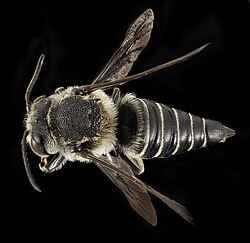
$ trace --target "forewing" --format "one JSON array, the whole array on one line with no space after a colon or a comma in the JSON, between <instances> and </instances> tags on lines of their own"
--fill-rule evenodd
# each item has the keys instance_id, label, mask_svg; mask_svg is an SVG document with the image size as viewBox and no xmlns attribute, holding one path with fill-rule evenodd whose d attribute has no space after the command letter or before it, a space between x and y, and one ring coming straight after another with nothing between
<instances>
[{"instance_id":1,"label":"forewing","mask_svg":"<svg viewBox=\"0 0 250 243\"><path fill-rule=\"evenodd\" d=\"M109 162L104 156L100 158L91 157L91 161L106 175L110 178L113 183L121 190L126 197L131 207L148 222L153 225L156 225L157 221L157 216L149 195L146 189L142 186L134 181L133 178L134 174L127 164L121 158L117 157L111 157L112 161L113 162ZM126 178L122 173L117 172L117 169L121 171L126 173ZM129 180L127 177L130 177Z\"/></svg>"},{"instance_id":2,"label":"forewing","mask_svg":"<svg viewBox=\"0 0 250 243\"><path fill-rule=\"evenodd\" d=\"M126 76L132 67L133 64L141 52L147 44L150 38L150 36L153 26L154 15L152 9L147 9L132 23L128 29L124 39L120 46L107 63L103 68L99 74L94 80L92 84L100 83L114 80L122 78Z\"/></svg>"}]
</instances>

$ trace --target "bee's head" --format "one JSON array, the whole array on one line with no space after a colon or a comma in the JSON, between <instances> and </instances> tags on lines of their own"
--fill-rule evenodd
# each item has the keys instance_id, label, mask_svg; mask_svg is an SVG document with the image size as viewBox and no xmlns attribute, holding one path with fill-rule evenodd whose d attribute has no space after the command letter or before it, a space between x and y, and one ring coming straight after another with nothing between
<instances>
[{"instance_id":1,"label":"bee's head","mask_svg":"<svg viewBox=\"0 0 250 243\"><path fill-rule=\"evenodd\" d=\"M30 147L33 152L41 158L41 161L39 165L41 170L48 172L53 172L52 168L50 168L46 159L52 155L56 155L60 150L60 146L59 148L58 142L54 136L49 123L49 112L51 108L51 101L50 97L40 96L31 104L30 109L27 113L25 121L26 130L27 130L26 142Z\"/></svg>"},{"instance_id":2,"label":"bee's head","mask_svg":"<svg viewBox=\"0 0 250 243\"><path fill-rule=\"evenodd\" d=\"M30 147L34 153L41 157L40 168L49 168L47 164L47 159L50 155L56 153L49 148L57 149L56 143L51 134L47 120L47 115L51 105L51 97L40 96L32 102L31 101L30 96L34 86L39 76L45 56L42 54L39 59L34 73L25 93L25 97L27 113L26 115L25 122L26 129L23 134L23 137L21 143L23 159L26 172L28 177L31 184L37 191L41 191L33 176L29 162L27 151L27 146L31 146ZM64 158L62 156L58 156L54 160L58 161L62 164L64 162ZM50 170L52 168L52 164L50 164Z\"/></svg>"},{"instance_id":3,"label":"bee's head","mask_svg":"<svg viewBox=\"0 0 250 243\"><path fill-rule=\"evenodd\" d=\"M55 139L53 138L50 126L49 127L48 115L51 108L51 99L48 97L40 96L33 102L27 114L25 121L25 126L28 131L27 142L31 148L34 153L41 157L47 157L51 154L58 152L57 143Z\"/></svg>"}]
</instances>

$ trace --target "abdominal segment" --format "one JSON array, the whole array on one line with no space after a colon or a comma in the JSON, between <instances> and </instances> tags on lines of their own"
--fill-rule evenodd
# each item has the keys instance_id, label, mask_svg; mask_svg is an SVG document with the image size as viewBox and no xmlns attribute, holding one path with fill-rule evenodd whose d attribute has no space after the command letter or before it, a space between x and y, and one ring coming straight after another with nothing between
<instances>
[{"instance_id":1,"label":"abdominal segment","mask_svg":"<svg viewBox=\"0 0 250 243\"><path fill-rule=\"evenodd\" d=\"M128 97L125 96L119 109L118 132L118 138L123 148L127 152L135 154L142 158L165 157L186 152L190 150L201 148L211 144L215 144L220 142L224 142L226 138L234 135L234 130L224 126L220 122L213 120L203 118L150 100L137 98L132 95L128 95Z\"/></svg>"}]
</instances>

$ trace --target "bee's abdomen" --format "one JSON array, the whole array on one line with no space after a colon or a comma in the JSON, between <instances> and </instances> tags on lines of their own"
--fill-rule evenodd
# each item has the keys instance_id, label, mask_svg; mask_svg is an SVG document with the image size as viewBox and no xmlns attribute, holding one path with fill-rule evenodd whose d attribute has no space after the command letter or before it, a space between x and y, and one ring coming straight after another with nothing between
<instances>
[{"instance_id":1,"label":"bee's abdomen","mask_svg":"<svg viewBox=\"0 0 250 243\"><path fill-rule=\"evenodd\" d=\"M136 151L142 158L163 157L167 157L176 154L183 153L187 151L200 148L212 144L222 142L227 138L234 135L234 130L223 126L220 122L199 117L183 111L149 100L135 98L132 103L128 102L124 105L128 107L136 114L137 122L137 132L133 132L133 136L131 136L130 143L127 143L127 147L129 147L131 151Z\"/></svg>"}]
</instances>

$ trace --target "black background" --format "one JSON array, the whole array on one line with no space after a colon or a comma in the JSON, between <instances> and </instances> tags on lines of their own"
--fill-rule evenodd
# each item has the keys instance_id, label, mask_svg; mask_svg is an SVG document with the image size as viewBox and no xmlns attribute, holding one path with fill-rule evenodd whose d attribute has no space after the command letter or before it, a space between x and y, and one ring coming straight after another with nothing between
<instances>
[{"instance_id":1,"label":"black background","mask_svg":"<svg viewBox=\"0 0 250 243\"><path fill-rule=\"evenodd\" d=\"M3 69L4 76L3 85L7 85L6 94L11 100L4 100L7 115L2 115L10 127L9 134L5 140L8 152L2 151L3 156L2 163L8 167L2 170L3 185L2 210L4 226L1 230L8 233L8 238L16 237L20 238L70 240L70 242L95 240L100 238L104 241L108 240L175 241L182 240L203 242L207 240L221 240L236 239L238 243L246 236L248 221L247 186L247 171L250 128L248 119L249 47L249 1L182 1L178 0L154 1L65 1L10 1L2 11L6 16L3 21L2 37ZM20 142L24 130L23 119L25 112L24 94L40 54L44 53L46 57L41 75L32 95L32 99L41 94L49 95L59 86L90 83L121 42L129 25L140 14L149 7L153 9L155 16L154 26L149 44L134 65L131 74L138 72L178 57L206 43L212 43L202 52L188 61L131 83L122 87L122 92L134 92L140 97L152 99L203 117L221 121L225 125L236 130L236 136L224 143L164 159L145 161L145 172L139 177L145 182L186 206L194 218L195 225L190 225L168 208L159 200L151 196L158 215L158 224L153 228L131 209L122 193L113 185L111 181L94 166L79 163L67 164L60 171L50 174L45 174L38 170L39 158L29 153L33 171L43 191L41 194L33 190L27 179L22 162Z\"/></svg>"}]
</instances>

